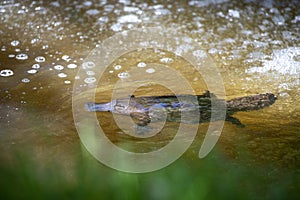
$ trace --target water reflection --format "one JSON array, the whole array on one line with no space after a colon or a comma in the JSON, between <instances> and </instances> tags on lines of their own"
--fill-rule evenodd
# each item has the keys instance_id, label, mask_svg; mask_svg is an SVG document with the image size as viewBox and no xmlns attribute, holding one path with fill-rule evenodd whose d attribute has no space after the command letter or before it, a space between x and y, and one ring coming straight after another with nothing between
<instances>
[{"instance_id":1,"label":"water reflection","mask_svg":"<svg viewBox=\"0 0 300 200\"><path fill-rule=\"evenodd\" d=\"M187 1L183 2L147 1L82 1L72 1L65 3L58 1L20 1L9 0L0 2L0 38L1 44L0 59L1 145L5 149L12 149L14 143L30 145L32 140L42 140L40 145L32 144L37 149L44 145L48 147L47 151L55 152L56 147L42 139L46 135L55 137L54 143L63 145L68 138L78 139L72 120L71 106L72 84L75 79L84 79L83 87L89 87L97 81L93 73L94 63L82 61L102 41L115 33L139 27L158 26L165 25L185 35L185 40L201 45L213 58L220 69L224 82L228 99L253 94L271 92L279 95L278 102L266 110L235 114L247 127L242 129L226 123L219 145L232 157L237 154L234 146L241 142L251 151L256 159L295 167L299 167L300 90L300 68L299 31L300 15L297 1L243 1ZM170 66L183 73L192 84L196 92L200 93L205 90L205 85L186 63L175 56L164 52L157 52L151 54L140 52L126 56L109 67L98 89L102 101L109 100L114 83L118 80L131 78L127 70L134 66L144 70L141 76L154 73L159 75L159 69L149 67L147 60L157 61ZM106 116L102 122L110 138L118 144L132 139L115 133L121 132L111 121L111 117ZM153 95L167 91L150 85L137 91L137 95ZM173 124L168 124L162 137L153 142L154 147L159 140L166 141L172 137L171 133L178 127ZM79 65L87 69L87 77L75 77ZM144 142L133 140L133 148L143 147ZM201 136L192 148L197 149L201 143ZM188 46L178 46L178 51L189 50ZM202 136L207 128L203 128L198 134ZM65 153L74 153L70 148Z\"/></svg>"}]
</instances>

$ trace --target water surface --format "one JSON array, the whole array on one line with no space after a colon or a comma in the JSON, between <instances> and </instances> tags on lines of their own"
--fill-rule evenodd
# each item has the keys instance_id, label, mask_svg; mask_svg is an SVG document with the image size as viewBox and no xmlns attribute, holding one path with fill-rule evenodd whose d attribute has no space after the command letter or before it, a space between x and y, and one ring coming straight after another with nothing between
<instances>
[{"instance_id":1,"label":"water surface","mask_svg":"<svg viewBox=\"0 0 300 200\"><path fill-rule=\"evenodd\" d=\"M93 67L86 70L86 77L76 77L78 68L88 64L85 59L102 41L119 32L136 28L155 26L165 26L173 29L184 35L191 45L200 45L212 59L220 71L226 91L226 99L255 94L270 92L278 96L277 102L270 107L262 110L234 114L246 127L242 128L230 123L226 122L217 146L228 157L237 160L241 159L240 152L246 150L250 155L249 162L269 164L298 170L300 165L300 127L300 39L299 35L300 14L297 1L243 1L185 1L181 2L157 1L71 1L20 1L8 0L0 2L0 103L0 127L1 157L8 158L17 150L29 148L40 161L59 160L68 168L72 165L72 160L81 154L80 143L73 121L71 101L74 82L79 79L83 82L82 89L89 88L94 79ZM147 64L153 62L167 65L179 72L187 79L197 94L203 93L207 88L202 78L190 64L172 52L156 51L150 50L132 52L118 59L107 68L98 86L96 100L104 102L109 101L116 82L122 80L125 88L136 86L130 80L128 72L134 68L141 68L139 76L146 77L150 75L161 76L159 68L153 68ZM166 145L174 136L178 127L177 123L167 123L163 130L154 137L144 140L134 138L125 134L116 126L110 113L98 113L98 118L106 134L115 144L127 149L140 152L148 152ZM185 155L187 159L196 159L209 123L200 124L196 140ZM171 94L170 90L159 85L148 82L136 91L135 95L156 95ZM179 48L188 51L188 47L183 46ZM164 79L173 79L163 76Z\"/></svg>"}]
</instances>

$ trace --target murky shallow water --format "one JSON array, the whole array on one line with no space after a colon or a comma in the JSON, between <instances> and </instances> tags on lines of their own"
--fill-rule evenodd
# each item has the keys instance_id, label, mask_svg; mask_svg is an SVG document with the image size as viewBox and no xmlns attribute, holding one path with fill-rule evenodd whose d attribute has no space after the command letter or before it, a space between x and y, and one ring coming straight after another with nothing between
<instances>
[{"instance_id":1,"label":"murky shallow water","mask_svg":"<svg viewBox=\"0 0 300 200\"><path fill-rule=\"evenodd\" d=\"M79 139L74 125L71 106L73 85L76 80L83 80L82 89L88 88L93 81L94 73L93 69L87 70L85 79L76 76L78 68L88 64L85 59L94 48L107 38L119 32L136 28L155 26L171 27L190 41L190 45L199 45L210 55L220 71L226 91L226 99L253 94L271 92L278 95L278 101L268 109L234 114L247 127L241 128L226 122L217 146L229 156L238 159L241 146L249 151L255 161L299 169L300 163L300 127L300 39L299 35L300 13L297 1L282 2L268 1L261 3L254 1L237 2L215 1L219 3L189 1L172 3L163 1L152 2L116 1L84 1L54 2L19 1L7 0L0 3L0 34L1 38L0 63L0 109L1 131L0 135L2 158L13 151L29 146L41 160L55 158L64 161L68 165L80 152ZM204 93L206 87L200 76L187 62L171 53L155 51L150 54L147 50L126 55L108 67L98 86L97 100L106 101L110 99L115 83L122 79L125 88L132 87L136 84L128 81L128 71L133 68L142 68L140 76L145 77L149 75L162 76L159 70L146 64L153 62L167 65L179 72L188 80L197 94ZM132 138L123 133L112 121L112 116L108 113L98 113L98 117L108 137L116 144L132 150L147 152L165 145L172 139L178 127L177 123L167 123L165 128L155 137L145 140ZM195 141L186 155L190 158L196 158L208 125L201 124ZM171 91L149 82L134 94L139 95L161 95ZM189 46L180 46L179 49L189 51ZM160 77L172 80L172 77Z\"/></svg>"}]
</instances>

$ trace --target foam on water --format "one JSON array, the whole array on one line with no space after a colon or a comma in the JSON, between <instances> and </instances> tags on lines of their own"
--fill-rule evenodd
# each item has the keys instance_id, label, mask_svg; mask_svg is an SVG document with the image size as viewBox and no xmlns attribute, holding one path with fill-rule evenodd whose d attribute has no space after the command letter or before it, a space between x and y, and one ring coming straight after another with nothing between
<instances>
[{"instance_id":1,"label":"foam on water","mask_svg":"<svg viewBox=\"0 0 300 200\"><path fill-rule=\"evenodd\" d=\"M300 47L290 47L290 48L278 50L274 50L274 51L271 57L271 60L263 60L263 67L252 67L246 70L246 73L264 73L273 71L284 75L299 75L300 73L300 61L296 59L300 54Z\"/></svg>"},{"instance_id":2,"label":"foam on water","mask_svg":"<svg viewBox=\"0 0 300 200\"><path fill-rule=\"evenodd\" d=\"M83 3L83 5L88 7L92 5L94 3L90 1L87 1Z\"/></svg>"},{"instance_id":3,"label":"foam on water","mask_svg":"<svg viewBox=\"0 0 300 200\"><path fill-rule=\"evenodd\" d=\"M101 23L105 24L106 23L110 20L109 19L107 16L102 16L98 18L98 22Z\"/></svg>"},{"instance_id":4,"label":"foam on water","mask_svg":"<svg viewBox=\"0 0 300 200\"><path fill-rule=\"evenodd\" d=\"M118 22L122 24L123 23L137 23L141 22L141 21L138 16L133 14L128 14L130 15L125 15L118 18Z\"/></svg>"},{"instance_id":5,"label":"foam on water","mask_svg":"<svg viewBox=\"0 0 300 200\"><path fill-rule=\"evenodd\" d=\"M123 26L121 24L117 23L116 23L112 25L111 24L110 29L116 32L121 31Z\"/></svg>"},{"instance_id":6,"label":"foam on water","mask_svg":"<svg viewBox=\"0 0 300 200\"><path fill-rule=\"evenodd\" d=\"M137 7L125 6L123 10L125 11L123 12L137 12L141 10Z\"/></svg>"},{"instance_id":7,"label":"foam on water","mask_svg":"<svg viewBox=\"0 0 300 200\"><path fill-rule=\"evenodd\" d=\"M100 11L95 9L90 9L92 10L88 10L87 9L86 14L91 15L96 15L100 13Z\"/></svg>"},{"instance_id":8,"label":"foam on water","mask_svg":"<svg viewBox=\"0 0 300 200\"><path fill-rule=\"evenodd\" d=\"M195 50L197 51L193 51L193 55L196 57L201 58L206 58L207 56L206 52L202 50Z\"/></svg>"},{"instance_id":9,"label":"foam on water","mask_svg":"<svg viewBox=\"0 0 300 200\"><path fill-rule=\"evenodd\" d=\"M239 11L230 9L228 11L228 15L235 18L240 18L240 15Z\"/></svg>"},{"instance_id":10,"label":"foam on water","mask_svg":"<svg viewBox=\"0 0 300 200\"><path fill-rule=\"evenodd\" d=\"M171 13L171 11L167 9L156 9L154 12L155 15L170 15Z\"/></svg>"},{"instance_id":11,"label":"foam on water","mask_svg":"<svg viewBox=\"0 0 300 200\"><path fill-rule=\"evenodd\" d=\"M228 2L228 0L201 0L203 1L195 0L190 0L189 3L190 6L203 7L207 6L211 4L218 4L226 2Z\"/></svg>"}]
</instances>

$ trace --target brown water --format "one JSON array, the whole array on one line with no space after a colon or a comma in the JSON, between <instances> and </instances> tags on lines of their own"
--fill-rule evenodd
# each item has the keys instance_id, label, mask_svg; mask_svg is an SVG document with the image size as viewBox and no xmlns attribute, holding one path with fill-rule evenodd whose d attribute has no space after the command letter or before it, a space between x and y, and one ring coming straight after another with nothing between
<instances>
[{"instance_id":1,"label":"brown water","mask_svg":"<svg viewBox=\"0 0 300 200\"><path fill-rule=\"evenodd\" d=\"M217 145L225 154L234 159L239 159L240 151L249 150L252 160L258 163L265 163L299 169L300 165L300 41L300 12L296 1L259 3L255 1L247 1L243 3L222 1L215 3L188 1L172 3L163 1L151 2L96 1L44 2L7 0L0 3L0 71L0 103L0 128L1 157L8 157L15 151L29 148L39 160L46 161L54 158L63 162L67 168L72 165L72 160L81 154L80 141L73 121L72 108L73 82L83 77L76 77L77 72L91 51L104 40L118 32L135 28L155 26L165 26L175 29L191 41L191 45L200 45L210 56L218 68L223 79L227 99L254 94L270 92L278 96L276 103L270 107L262 110L236 113L235 117L245 124L245 129L226 121ZM98 86L96 100L101 101L109 101L116 82L120 80L120 73L129 71L140 63L154 63L167 64L171 68L181 73L190 83L196 94L202 94L207 88L202 78L192 66L180 57L176 56L172 52L156 51L152 49L128 53L117 60L107 68ZM148 152L166 145L175 135L179 123L166 123L164 129L154 137L145 140L126 135L116 126L110 113L98 113L98 119L106 134L115 144L133 151ZM136 91L135 95L161 95L172 93L169 89L148 81ZM196 159L209 123L199 124L199 129L196 139L186 154L187 158ZM173 79L161 73L159 68L148 71L151 67L147 66L138 75L146 78L150 74L161 79ZM126 88L135 87L135 83L125 78L120 86ZM82 89L89 88L89 83L83 84ZM91 69L87 77L94 77ZM185 94L184 87L179 89ZM119 63L122 68L116 67Z\"/></svg>"}]
</instances>

